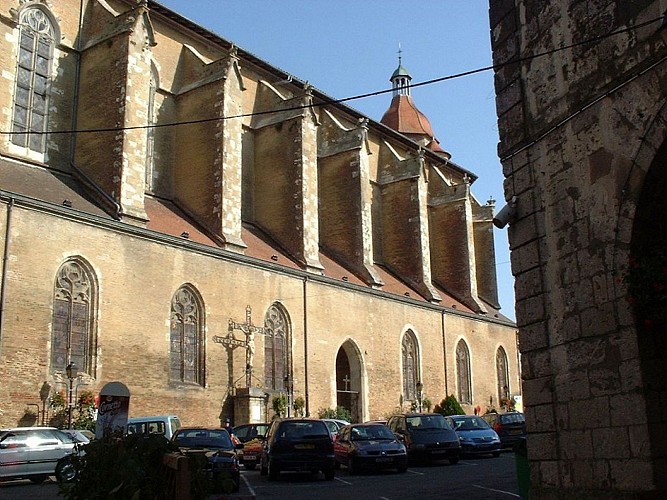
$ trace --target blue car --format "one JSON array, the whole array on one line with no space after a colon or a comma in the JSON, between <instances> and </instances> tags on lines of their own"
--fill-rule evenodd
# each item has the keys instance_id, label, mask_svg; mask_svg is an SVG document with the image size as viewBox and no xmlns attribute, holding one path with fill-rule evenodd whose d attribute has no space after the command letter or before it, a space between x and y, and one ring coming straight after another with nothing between
<instances>
[{"instance_id":1,"label":"blue car","mask_svg":"<svg viewBox=\"0 0 667 500\"><path fill-rule=\"evenodd\" d=\"M446 417L450 424L457 434L461 445L461 454L470 455L490 454L497 458L500 454L501 448L501 442L498 435L483 418L478 416L464 415L456 415Z\"/></svg>"}]
</instances>

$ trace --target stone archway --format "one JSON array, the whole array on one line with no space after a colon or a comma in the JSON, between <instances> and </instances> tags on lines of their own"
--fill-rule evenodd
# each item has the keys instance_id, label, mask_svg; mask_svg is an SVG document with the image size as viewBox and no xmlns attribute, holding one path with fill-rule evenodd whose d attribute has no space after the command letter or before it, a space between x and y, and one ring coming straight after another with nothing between
<instances>
[{"instance_id":1,"label":"stone archway","mask_svg":"<svg viewBox=\"0 0 667 500\"><path fill-rule=\"evenodd\" d=\"M360 422L363 418L362 381L361 356L355 344L348 339L340 348L336 357L336 406L340 406L346 408L350 411L352 422Z\"/></svg>"},{"instance_id":2,"label":"stone archway","mask_svg":"<svg viewBox=\"0 0 667 500\"><path fill-rule=\"evenodd\" d=\"M663 219L664 195L667 190L667 139L657 151L643 181L643 186L636 201L636 209L633 225L628 269L624 276L628 290L628 299L633 305L635 315L643 395L645 401L655 485L659 488L667 488L667 464L664 458L667 454L667 415L664 410L664 403L667 399L667 314L667 219Z\"/></svg>"}]
</instances>

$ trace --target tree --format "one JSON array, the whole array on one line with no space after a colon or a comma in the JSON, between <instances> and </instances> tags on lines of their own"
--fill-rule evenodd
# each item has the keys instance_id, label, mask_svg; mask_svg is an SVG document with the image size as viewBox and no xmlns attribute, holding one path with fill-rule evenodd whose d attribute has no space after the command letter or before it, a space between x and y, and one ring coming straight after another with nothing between
<instances>
[{"instance_id":1,"label":"tree","mask_svg":"<svg viewBox=\"0 0 667 500\"><path fill-rule=\"evenodd\" d=\"M461 415L465 414L465 412L459 403L454 395L448 396L435 406L434 412L439 413L446 416L449 415Z\"/></svg>"}]
</instances>

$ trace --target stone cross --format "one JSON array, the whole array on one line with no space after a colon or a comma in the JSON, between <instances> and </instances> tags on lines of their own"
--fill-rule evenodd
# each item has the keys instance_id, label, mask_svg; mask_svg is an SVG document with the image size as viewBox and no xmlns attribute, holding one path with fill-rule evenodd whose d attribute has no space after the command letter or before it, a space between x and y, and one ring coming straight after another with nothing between
<instances>
[{"instance_id":1,"label":"stone cross","mask_svg":"<svg viewBox=\"0 0 667 500\"><path fill-rule=\"evenodd\" d=\"M351 380L348 375L345 375L344 379L343 377L343 381L345 385L345 389L344 389L346 392L349 391L349 385L351 381Z\"/></svg>"},{"instance_id":2,"label":"stone cross","mask_svg":"<svg viewBox=\"0 0 667 500\"><path fill-rule=\"evenodd\" d=\"M251 305L246 306L246 314L245 323L236 322L230 318L228 322L228 332L226 336L214 336L212 341L222 344L230 350L243 346L246 350L246 387L251 387L255 348L254 338L255 334L271 335L271 331L267 328L254 326L252 323L251 312ZM241 330L245 335L245 339L237 339L234 334L234 330Z\"/></svg>"}]
</instances>

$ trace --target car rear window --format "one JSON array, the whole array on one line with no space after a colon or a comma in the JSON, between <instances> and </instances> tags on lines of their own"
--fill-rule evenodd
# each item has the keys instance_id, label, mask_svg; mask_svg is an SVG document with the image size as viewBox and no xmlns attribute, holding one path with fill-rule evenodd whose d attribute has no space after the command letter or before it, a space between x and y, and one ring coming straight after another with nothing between
<instances>
[{"instance_id":1,"label":"car rear window","mask_svg":"<svg viewBox=\"0 0 667 500\"><path fill-rule=\"evenodd\" d=\"M500 416L500 420L502 424L510 424L517 423L521 424L525 423L525 419L523 414L519 413L514 413L512 414L508 414L502 415Z\"/></svg>"},{"instance_id":2,"label":"car rear window","mask_svg":"<svg viewBox=\"0 0 667 500\"><path fill-rule=\"evenodd\" d=\"M310 422L283 422L278 433L278 437L284 438L303 439L329 437L330 435L327 426L322 421L314 421Z\"/></svg>"}]
</instances>

